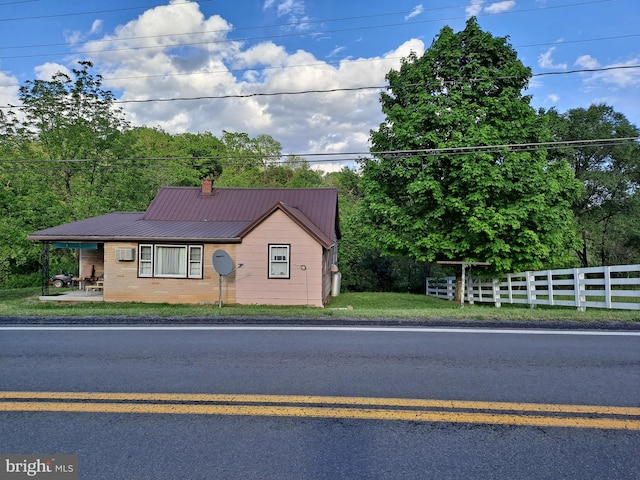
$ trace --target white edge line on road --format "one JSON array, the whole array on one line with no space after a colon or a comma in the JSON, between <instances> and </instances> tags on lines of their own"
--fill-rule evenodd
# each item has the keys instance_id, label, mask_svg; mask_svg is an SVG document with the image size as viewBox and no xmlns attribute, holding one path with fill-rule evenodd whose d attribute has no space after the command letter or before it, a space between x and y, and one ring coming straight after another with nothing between
<instances>
[{"instance_id":1,"label":"white edge line on road","mask_svg":"<svg viewBox=\"0 0 640 480\"><path fill-rule=\"evenodd\" d=\"M486 328L457 328L435 327L378 327L356 326L313 326L251 325L228 326L220 325L186 325L182 326L174 325L84 325L21 325L19 326L0 326L0 331L302 331L306 332L319 331L402 333L450 333L546 335L611 336L640 336L640 331L576 330L512 329Z\"/></svg>"}]
</instances>

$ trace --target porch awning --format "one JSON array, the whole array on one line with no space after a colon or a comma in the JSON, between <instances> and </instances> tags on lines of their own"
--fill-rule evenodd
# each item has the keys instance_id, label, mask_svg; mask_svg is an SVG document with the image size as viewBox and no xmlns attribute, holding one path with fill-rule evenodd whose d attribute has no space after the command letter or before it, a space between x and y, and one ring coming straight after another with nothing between
<instances>
[{"instance_id":1,"label":"porch awning","mask_svg":"<svg viewBox=\"0 0 640 480\"><path fill-rule=\"evenodd\" d=\"M88 243L66 242L55 242L52 244L53 248L61 248L78 249L82 249L95 250L98 248L97 243Z\"/></svg>"}]
</instances>

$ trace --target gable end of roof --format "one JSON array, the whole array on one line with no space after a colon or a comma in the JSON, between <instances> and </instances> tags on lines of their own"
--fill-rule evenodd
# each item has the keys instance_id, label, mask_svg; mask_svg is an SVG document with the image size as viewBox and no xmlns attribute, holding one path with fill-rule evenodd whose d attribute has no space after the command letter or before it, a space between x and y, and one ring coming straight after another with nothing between
<instances>
[{"instance_id":1,"label":"gable end of roof","mask_svg":"<svg viewBox=\"0 0 640 480\"><path fill-rule=\"evenodd\" d=\"M275 212L279 210L281 211L326 249L330 248L335 242L325 234L298 209L279 201L267 210L238 234L239 238L243 238L247 235L268 218Z\"/></svg>"}]
</instances>

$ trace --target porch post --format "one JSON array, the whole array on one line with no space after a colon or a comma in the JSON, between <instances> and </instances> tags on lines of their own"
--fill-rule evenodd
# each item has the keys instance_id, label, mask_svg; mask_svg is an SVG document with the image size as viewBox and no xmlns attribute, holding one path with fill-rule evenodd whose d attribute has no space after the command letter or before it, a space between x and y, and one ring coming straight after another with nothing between
<instances>
[{"instance_id":1,"label":"porch post","mask_svg":"<svg viewBox=\"0 0 640 480\"><path fill-rule=\"evenodd\" d=\"M50 242L43 242L41 252L41 277L42 295L45 296L49 295L49 277L50 279L49 265Z\"/></svg>"}]
</instances>

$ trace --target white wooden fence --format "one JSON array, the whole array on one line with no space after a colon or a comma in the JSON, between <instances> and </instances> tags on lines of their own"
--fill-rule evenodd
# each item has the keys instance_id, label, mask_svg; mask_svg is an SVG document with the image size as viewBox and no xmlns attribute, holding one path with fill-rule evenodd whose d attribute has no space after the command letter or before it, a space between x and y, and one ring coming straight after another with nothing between
<instances>
[{"instance_id":1,"label":"white wooden fence","mask_svg":"<svg viewBox=\"0 0 640 480\"><path fill-rule=\"evenodd\" d=\"M469 303L492 303L499 308L503 303L512 304L529 304L532 308L538 305L563 306L574 307L582 311L588 307L595 308L640 310L640 265L613 266L525 272L492 279L467 278L465 288L465 301ZM455 294L455 277L427 278L426 294L452 300Z\"/></svg>"}]
</instances>

